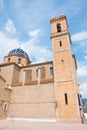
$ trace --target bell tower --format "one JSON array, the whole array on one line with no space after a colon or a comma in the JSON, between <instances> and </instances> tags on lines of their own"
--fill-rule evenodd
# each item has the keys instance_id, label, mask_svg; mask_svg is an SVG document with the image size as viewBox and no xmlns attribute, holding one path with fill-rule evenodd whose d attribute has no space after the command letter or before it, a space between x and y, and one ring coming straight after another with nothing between
<instances>
[{"instance_id":1,"label":"bell tower","mask_svg":"<svg viewBox=\"0 0 87 130\"><path fill-rule=\"evenodd\" d=\"M82 122L82 118L83 118L81 109L82 109L79 103L80 99L80 96L79 91L77 78L76 71L77 68L75 56L73 54L72 56L71 47L71 41L70 34L68 30L68 26L66 17L67 16L63 15L57 18L53 18L50 20L51 28L51 34L52 44L53 56L54 74L54 79L55 95L55 99L57 102L56 116L59 121L69 122ZM78 96L79 94L79 98Z\"/></svg>"}]
</instances>

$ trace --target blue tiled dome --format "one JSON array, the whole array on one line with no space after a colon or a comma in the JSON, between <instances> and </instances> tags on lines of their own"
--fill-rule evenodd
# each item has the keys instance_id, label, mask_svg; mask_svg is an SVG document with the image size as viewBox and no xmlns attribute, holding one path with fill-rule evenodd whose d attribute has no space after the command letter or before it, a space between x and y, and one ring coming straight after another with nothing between
<instances>
[{"instance_id":1,"label":"blue tiled dome","mask_svg":"<svg viewBox=\"0 0 87 130\"><path fill-rule=\"evenodd\" d=\"M8 54L8 56L12 55L16 55L15 54L19 56L23 56L29 58L28 54L26 52L19 48L11 50Z\"/></svg>"}]
</instances>

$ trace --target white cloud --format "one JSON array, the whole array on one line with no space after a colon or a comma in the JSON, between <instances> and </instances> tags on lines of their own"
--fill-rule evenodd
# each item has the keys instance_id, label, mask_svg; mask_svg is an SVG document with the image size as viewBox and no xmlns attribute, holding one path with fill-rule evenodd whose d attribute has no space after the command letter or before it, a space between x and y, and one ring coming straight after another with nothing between
<instances>
[{"instance_id":1,"label":"white cloud","mask_svg":"<svg viewBox=\"0 0 87 130\"><path fill-rule=\"evenodd\" d=\"M79 78L80 77L87 76L86 69L87 71L87 65L82 65L78 66L78 70L77 70Z\"/></svg>"},{"instance_id":2,"label":"white cloud","mask_svg":"<svg viewBox=\"0 0 87 130\"><path fill-rule=\"evenodd\" d=\"M82 31L84 32L77 33L73 35L72 34L72 38L71 36L72 41L81 41L87 39L87 31Z\"/></svg>"},{"instance_id":3,"label":"white cloud","mask_svg":"<svg viewBox=\"0 0 87 130\"><path fill-rule=\"evenodd\" d=\"M81 92L82 96L82 98L87 98L87 83L84 83L80 85Z\"/></svg>"},{"instance_id":4,"label":"white cloud","mask_svg":"<svg viewBox=\"0 0 87 130\"><path fill-rule=\"evenodd\" d=\"M0 47L1 45L0 50L0 62L3 62L4 55L5 57L11 49L18 47L19 40L18 42L18 40L14 38L15 39L12 39L8 37L2 32L0 32Z\"/></svg>"},{"instance_id":5,"label":"white cloud","mask_svg":"<svg viewBox=\"0 0 87 130\"><path fill-rule=\"evenodd\" d=\"M16 32L16 28L12 20L10 19L8 19L6 25L5 26L5 30L8 32L15 33Z\"/></svg>"},{"instance_id":6,"label":"white cloud","mask_svg":"<svg viewBox=\"0 0 87 130\"><path fill-rule=\"evenodd\" d=\"M87 98L87 72L86 74L87 66L83 63L82 65L80 62L80 65L78 67L77 73L78 71L78 76L80 84L80 91L82 95L82 98Z\"/></svg>"},{"instance_id":7,"label":"white cloud","mask_svg":"<svg viewBox=\"0 0 87 130\"><path fill-rule=\"evenodd\" d=\"M87 50L85 51L86 55L85 57L84 55L84 59L87 60Z\"/></svg>"},{"instance_id":8,"label":"white cloud","mask_svg":"<svg viewBox=\"0 0 87 130\"><path fill-rule=\"evenodd\" d=\"M29 52L31 60L34 59L33 63L34 62L42 62L52 60L52 53L50 49L46 46L41 46L43 45L39 43L39 37L38 39L39 33L42 31L38 29L36 29L34 30L29 32L29 36L31 36L31 39L26 42L22 44L22 48L23 48L28 52Z\"/></svg>"},{"instance_id":9,"label":"white cloud","mask_svg":"<svg viewBox=\"0 0 87 130\"><path fill-rule=\"evenodd\" d=\"M26 41L26 42L23 43L16 38L10 38L7 36L2 32L0 32L0 47L1 45L0 52L0 61L1 59L0 63L1 62L3 61L2 57L6 56L10 50L15 49L13 48L17 48L19 47L19 43L22 43L21 46L22 49L27 52L29 56L31 61L33 60L33 62L41 62L48 61L52 59L52 53L50 49L46 46L43 46L43 48L41 43L41 46L39 43L38 45L39 38L36 36L38 36L40 31L36 31L39 32L34 35L32 35L31 39Z\"/></svg>"},{"instance_id":10,"label":"white cloud","mask_svg":"<svg viewBox=\"0 0 87 130\"><path fill-rule=\"evenodd\" d=\"M82 98L87 98L87 72L86 74L87 67L86 63L84 63L80 62L78 66L78 71L77 69L78 74L78 78L80 83L80 93L82 94Z\"/></svg>"},{"instance_id":11,"label":"white cloud","mask_svg":"<svg viewBox=\"0 0 87 130\"><path fill-rule=\"evenodd\" d=\"M84 52L87 53L87 50Z\"/></svg>"},{"instance_id":12,"label":"white cloud","mask_svg":"<svg viewBox=\"0 0 87 130\"><path fill-rule=\"evenodd\" d=\"M87 59L87 56L84 56L84 59Z\"/></svg>"},{"instance_id":13,"label":"white cloud","mask_svg":"<svg viewBox=\"0 0 87 130\"><path fill-rule=\"evenodd\" d=\"M37 37L41 31L39 30L41 29L37 29L29 32L29 36L33 37Z\"/></svg>"}]
</instances>

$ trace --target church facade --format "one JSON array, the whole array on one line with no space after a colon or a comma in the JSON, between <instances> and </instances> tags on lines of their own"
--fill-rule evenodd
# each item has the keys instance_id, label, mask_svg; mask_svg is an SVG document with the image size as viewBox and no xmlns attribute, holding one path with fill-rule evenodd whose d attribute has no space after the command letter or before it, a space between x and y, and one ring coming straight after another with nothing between
<instances>
[{"instance_id":1,"label":"church facade","mask_svg":"<svg viewBox=\"0 0 87 130\"><path fill-rule=\"evenodd\" d=\"M5 119L9 118L11 119L20 118L25 119L23 118L32 119L56 119L56 121L61 122L83 123L83 113L81 103L81 97L79 89L78 81L77 76L77 66L76 62L75 55L72 55L71 46L71 41L70 34L68 30L68 28L67 19L65 15L63 15L56 18L52 18L50 21L51 29L51 33L52 47L53 61L44 62L42 63L32 64L26 52L19 48L11 50L8 55L4 57L4 63L0 65L0 119Z\"/></svg>"}]
</instances>

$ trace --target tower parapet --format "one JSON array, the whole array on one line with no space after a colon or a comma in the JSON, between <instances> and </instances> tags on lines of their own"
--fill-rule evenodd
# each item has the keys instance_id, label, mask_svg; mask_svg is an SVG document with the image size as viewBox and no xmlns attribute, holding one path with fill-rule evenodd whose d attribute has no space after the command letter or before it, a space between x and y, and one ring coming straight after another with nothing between
<instances>
[{"instance_id":1,"label":"tower parapet","mask_svg":"<svg viewBox=\"0 0 87 130\"><path fill-rule=\"evenodd\" d=\"M50 36L51 39L62 36L66 34L70 35L69 36L69 38L70 40L71 41L70 34L68 30L68 26L67 19L65 15L61 15L61 16L53 18L50 20L51 28L51 38ZM71 42L70 42L70 43L71 43Z\"/></svg>"}]
</instances>

